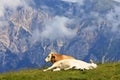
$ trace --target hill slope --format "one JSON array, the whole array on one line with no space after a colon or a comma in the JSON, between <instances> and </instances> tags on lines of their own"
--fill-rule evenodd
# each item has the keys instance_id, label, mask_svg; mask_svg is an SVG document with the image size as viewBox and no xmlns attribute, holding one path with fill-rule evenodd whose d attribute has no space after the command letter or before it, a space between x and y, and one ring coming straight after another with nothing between
<instances>
[{"instance_id":1,"label":"hill slope","mask_svg":"<svg viewBox=\"0 0 120 80\"><path fill-rule=\"evenodd\" d=\"M97 69L91 70L82 71L76 70L61 71L59 72L50 72L52 71L43 72L41 69L23 70L16 72L11 72L0 74L0 80L109 80L107 79L112 80L119 80L120 78L120 63L108 63L106 64L99 64Z\"/></svg>"}]
</instances>

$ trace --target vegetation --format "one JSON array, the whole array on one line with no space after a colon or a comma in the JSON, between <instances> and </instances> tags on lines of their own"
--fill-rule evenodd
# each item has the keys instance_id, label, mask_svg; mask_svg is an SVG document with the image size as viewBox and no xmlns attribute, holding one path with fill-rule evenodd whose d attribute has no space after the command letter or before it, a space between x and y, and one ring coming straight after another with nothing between
<instances>
[{"instance_id":1,"label":"vegetation","mask_svg":"<svg viewBox=\"0 0 120 80\"><path fill-rule=\"evenodd\" d=\"M98 67L96 69L90 70L81 71L79 70L73 70L63 71L55 72L49 71L45 72L41 71L44 69L37 69L23 70L15 72L9 72L0 74L0 80L120 80L120 63L118 62L116 63L110 63L102 64L98 64Z\"/></svg>"}]
</instances>

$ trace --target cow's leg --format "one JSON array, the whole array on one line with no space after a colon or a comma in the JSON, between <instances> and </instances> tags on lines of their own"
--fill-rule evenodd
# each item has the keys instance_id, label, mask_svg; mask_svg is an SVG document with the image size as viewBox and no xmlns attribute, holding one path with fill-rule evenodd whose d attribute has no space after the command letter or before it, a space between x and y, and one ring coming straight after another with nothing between
<instances>
[{"instance_id":1,"label":"cow's leg","mask_svg":"<svg viewBox=\"0 0 120 80\"><path fill-rule=\"evenodd\" d=\"M68 67L70 68L66 68L63 70L68 70L73 68Z\"/></svg>"},{"instance_id":2,"label":"cow's leg","mask_svg":"<svg viewBox=\"0 0 120 80\"><path fill-rule=\"evenodd\" d=\"M71 66L64 68L64 70L67 70L72 69L72 66Z\"/></svg>"},{"instance_id":3,"label":"cow's leg","mask_svg":"<svg viewBox=\"0 0 120 80\"><path fill-rule=\"evenodd\" d=\"M53 65L52 66L48 68L43 70L43 71L47 71L52 69L56 67Z\"/></svg>"},{"instance_id":4,"label":"cow's leg","mask_svg":"<svg viewBox=\"0 0 120 80\"><path fill-rule=\"evenodd\" d=\"M57 69L53 69L53 71L60 71L62 69L59 68L55 68Z\"/></svg>"}]
</instances>

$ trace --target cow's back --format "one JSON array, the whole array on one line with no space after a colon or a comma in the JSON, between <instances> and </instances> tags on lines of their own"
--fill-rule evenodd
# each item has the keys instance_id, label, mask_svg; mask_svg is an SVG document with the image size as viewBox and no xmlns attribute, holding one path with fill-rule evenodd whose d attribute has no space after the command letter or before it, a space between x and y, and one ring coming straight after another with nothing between
<instances>
[{"instance_id":1,"label":"cow's back","mask_svg":"<svg viewBox=\"0 0 120 80\"><path fill-rule=\"evenodd\" d=\"M56 62L57 61L65 59L76 59L74 57L65 55L57 54L56 58Z\"/></svg>"}]
</instances>

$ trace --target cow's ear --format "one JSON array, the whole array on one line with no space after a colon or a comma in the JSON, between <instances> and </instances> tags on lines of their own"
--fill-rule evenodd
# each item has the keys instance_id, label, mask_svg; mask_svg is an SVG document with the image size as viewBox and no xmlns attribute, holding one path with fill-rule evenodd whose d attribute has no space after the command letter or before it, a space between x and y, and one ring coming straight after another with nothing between
<instances>
[{"instance_id":1,"label":"cow's ear","mask_svg":"<svg viewBox=\"0 0 120 80\"><path fill-rule=\"evenodd\" d=\"M51 56L53 56L55 55L51 53Z\"/></svg>"},{"instance_id":2,"label":"cow's ear","mask_svg":"<svg viewBox=\"0 0 120 80\"><path fill-rule=\"evenodd\" d=\"M51 57L55 59L55 56L54 55Z\"/></svg>"},{"instance_id":3,"label":"cow's ear","mask_svg":"<svg viewBox=\"0 0 120 80\"><path fill-rule=\"evenodd\" d=\"M55 56L54 52L53 54L52 52L51 56Z\"/></svg>"},{"instance_id":4,"label":"cow's ear","mask_svg":"<svg viewBox=\"0 0 120 80\"><path fill-rule=\"evenodd\" d=\"M56 62L55 57L56 56L52 55L51 60L52 63L55 63Z\"/></svg>"},{"instance_id":5,"label":"cow's ear","mask_svg":"<svg viewBox=\"0 0 120 80\"><path fill-rule=\"evenodd\" d=\"M55 58L55 54L51 54L51 58Z\"/></svg>"}]
</instances>

